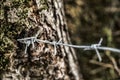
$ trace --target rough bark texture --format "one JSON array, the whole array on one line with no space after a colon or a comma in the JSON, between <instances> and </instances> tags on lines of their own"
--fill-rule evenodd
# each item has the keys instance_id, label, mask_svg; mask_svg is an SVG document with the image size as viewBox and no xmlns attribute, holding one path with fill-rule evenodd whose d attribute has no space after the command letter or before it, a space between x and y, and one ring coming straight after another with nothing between
<instances>
[{"instance_id":1,"label":"rough bark texture","mask_svg":"<svg viewBox=\"0 0 120 80\"><path fill-rule=\"evenodd\" d=\"M57 46L57 50L56 48L57 53L55 55L54 50L54 46L53 46L49 44L39 43L35 43L35 47L33 50L32 46L29 47L27 51L27 54L24 53L25 45L18 42L16 43L18 48L11 54L10 59L10 66L8 71L3 74L2 80L82 80L82 77L80 73L79 72L79 68L74 50L72 48L63 46ZM51 41L59 41L61 38L63 43L70 43L69 35L68 34L64 11L63 1L61 0L30 0L29 3L28 7L17 8L13 7L9 10L7 17L8 18L6 22L16 23L18 21L25 26L24 30L23 30L17 35L18 37L16 38L20 38L33 36L36 35L40 30L40 34L38 35L38 39L46 40ZM16 14L20 11L23 13L25 10L26 8L26 13L25 18L20 19L20 17ZM8 5L8 7L11 3L12 1L7 0L9 1L4 2L4 5Z\"/></svg>"}]
</instances>

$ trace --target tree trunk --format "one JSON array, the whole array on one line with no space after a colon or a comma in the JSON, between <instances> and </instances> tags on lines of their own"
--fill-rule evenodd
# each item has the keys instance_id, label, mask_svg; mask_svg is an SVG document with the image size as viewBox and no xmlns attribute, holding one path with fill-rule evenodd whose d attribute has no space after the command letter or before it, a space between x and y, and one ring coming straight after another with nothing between
<instances>
[{"instance_id":1,"label":"tree trunk","mask_svg":"<svg viewBox=\"0 0 120 80\"><path fill-rule=\"evenodd\" d=\"M60 46L56 46L56 50L55 50L53 45L48 44L40 42L39 43L35 43L35 48L32 47L32 45L29 46L25 55L25 44L20 43L15 40L14 43L17 47L10 55L10 66L8 70L9 71L4 72L2 78L2 80L82 80L82 76L81 76L79 68L80 68L77 62L77 58L74 49L70 48L71 47ZM12 1L6 0L6 2L3 2L3 6L7 6L9 9L9 10L3 13L7 15L6 17L4 16L5 23L8 24L14 24L13 29L15 25L17 29L18 28L23 28L18 31L14 39L21 38L29 37L34 36L39 32L40 32L37 38L43 40L47 40L52 42L55 41L59 41L61 38L63 44L64 43L69 43L70 45L70 40L66 23L64 11L63 1L61 0L30 0L32 1L26 0L10 0Z\"/></svg>"}]
</instances>

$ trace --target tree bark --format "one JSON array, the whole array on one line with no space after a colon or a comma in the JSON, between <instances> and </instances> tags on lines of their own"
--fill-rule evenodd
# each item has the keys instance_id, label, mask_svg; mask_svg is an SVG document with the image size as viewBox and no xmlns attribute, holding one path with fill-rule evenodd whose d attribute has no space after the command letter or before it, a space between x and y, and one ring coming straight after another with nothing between
<instances>
[{"instance_id":1,"label":"tree bark","mask_svg":"<svg viewBox=\"0 0 120 80\"><path fill-rule=\"evenodd\" d=\"M40 43L35 43L35 48L32 48L32 45L29 46L27 50L27 54L26 55L24 51L25 49L25 44L22 44L18 42L14 43L17 44L17 49L11 54L10 59L10 66L7 72L4 72L3 75L2 80L82 80L82 76L80 73L80 68L78 64L76 55L74 49L69 47L61 46L56 46L56 53L53 45L43 43L39 42ZM18 22L22 24L23 29L17 34L17 38L30 37L36 35L39 31L40 33L37 38L43 40L47 40L52 42L54 41L58 41L61 39L62 39L62 43L71 43L70 40L67 27L65 18L63 1L61 0L33 0L26 2L25 2L24 6L20 6L24 4L19 4L19 7L12 7L11 4L14 5L14 0L12 1L6 0L6 2L4 2L4 5L6 5L10 7L10 9L7 13L7 18L6 22L11 23L18 23ZM19 17L18 14L20 12L22 13Z\"/></svg>"}]
</instances>

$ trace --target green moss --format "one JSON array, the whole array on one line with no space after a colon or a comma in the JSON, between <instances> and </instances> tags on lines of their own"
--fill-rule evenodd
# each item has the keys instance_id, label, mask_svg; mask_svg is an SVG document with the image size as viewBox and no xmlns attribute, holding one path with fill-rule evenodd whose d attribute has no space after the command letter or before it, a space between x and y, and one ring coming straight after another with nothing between
<instances>
[{"instance_id":1,"label":"green moss","mask_svg":"<svg viewBox=\"0 0 120 80\"><path fill-rule=\"evenodd\" d=\"M0 72L1 72L7 69L7 67L9 63L9 59L4 56L1 56L0 59Z\"/></svg>"},{"instance_id":2,"label":"green moss","mask_svg":"<svg viewBox=\"0 0 120 80\"><path fill-rule=\"evenodd\" d=\"M48 1L46 0L41 0L40 2L42 6L40 9L40 11L45 10L49 8L48 5Z\"/></svg>"},{"instance_id":3,"label":"green moss","mask_svg":"<svg viewBox=\"0 0 120 80\"><path fill-rule=\"evenodd\" d=\"M21 32L23 28L21 24L19 23L7 23L7 24L4 22L3 21L0 29L0 53L5 53L12 52L15 48L16 44L14 44L14 40L15 42L16 40L17 35Z\"/></svg>"},{"instance_id":4,"label":"green moss","mask_svg":"<svg viewBox=\"0 0 120 80\"><path fill-rule=\"evenodd\" d=\"M15 43L17 39L17 37L21 32L24 28L22 24L15 22L17 23L12 23L8 22L10 23L5 23L5 21L2 21L2 24L0 28L0 71L4 71L7 70L8 64L9 66L9 60L10 62L9 57L11 54L11 53L15 51L16 47L16 43ZM4 55L9 54L6 56Z\"/></svg>"},{"instance_id":5,"label":"green moss","mask_svg":"<svg viewBox=\"0 0 120 80\"><path fill-rule=\"evenodd\" d=\"M1 24L0 29L0 71L3 71L7 69L8 65L10 60L9 61L9 56L15 51L16 51L17 46L16 42L17 43L18 36L20 35L23 30L26 30L24 29L29 27L26 27L27 22L26 21L26 20L28 16L28 10L30 9L29 2L32 0L10 0L10 1L6 3L6 1L4 1L1 9L0 12L3 15L0 15L0 20ZM42 7L38 10L40 11L48 9L48 4L47 0L41 0L41 3ZM11 11L14 11L14 17L11 12ZM17 18L13 20L12 18L16 17L14 18ZM7 53L7 57L6 55ZM11 5L8 5L9 4Z\"/></svg>"},{"instance_id":6,"label":"green moss","mask_svg":"<svg viewBox=\"0 0 120 80\"><path fill-rule=\"evenodd\" d=\"M16 7L17 8L21 6L28 6L28 4L30 0L13 0L11 1L12 5L11 7Z\"/></svg>"},{"instance_id":7,"label":"green moss","mask_svg":"<svg viewBox=\"0 0 120 80\"><path fill-rule=\"evenodd\" d=\"M17 44L16 44L18 36L25 28L25 18L27 17L28 7L27 5L30 4L27 2L31 0L11 0L7 2L3 0L3 1L0 2L1 3L3 4L1 4L0 15L1 13L0 18L0 24L1 22L0 30L0 71L2 71L6 70L10 60L9 61L9 56L15 51ZM13 12L16 14L17 18L15 21L9 20L11 19L11 15L10 11L14 10L12 11L17 10L17 12ZM6 55L7 53L7 57Z\"/></svg>"}]
</instances>

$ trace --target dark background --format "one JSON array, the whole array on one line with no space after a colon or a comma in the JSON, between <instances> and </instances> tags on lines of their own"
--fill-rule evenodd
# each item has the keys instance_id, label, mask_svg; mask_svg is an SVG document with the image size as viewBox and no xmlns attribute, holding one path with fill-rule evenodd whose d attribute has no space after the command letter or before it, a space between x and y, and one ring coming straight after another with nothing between
<instances>
[{"instance_id":1,"label":"dark background","mask_svg":"<svg viewBox=\"0 0 120 80\"><path fill-rule=\"evenodd\" d=\"M67 20L68 25L71 39L73 44L82 45L90 45L94 43L98 43L101 37L103 38L102 46L106 46L120 49L120 0L64 0L65 5L65 9ZM120 54L118 53L107 51L99 51L102 57L103 61L101 62L99 62L97 57L95 51L85 51L81 49L76 49L76 53L77 53L81 69L82 74L83 72L83 78L84 76L85 80L118 80L116 79L120 77ZM117 68L117 69L115 68L116 66Z\"/></svg>"}]
</instances>

